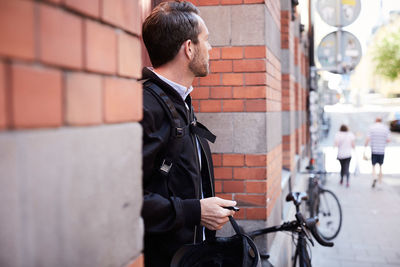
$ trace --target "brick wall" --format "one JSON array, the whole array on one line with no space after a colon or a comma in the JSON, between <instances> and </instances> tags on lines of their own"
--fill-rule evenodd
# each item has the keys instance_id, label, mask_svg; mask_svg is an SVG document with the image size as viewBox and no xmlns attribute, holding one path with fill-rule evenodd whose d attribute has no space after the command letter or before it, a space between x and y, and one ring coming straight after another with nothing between
<instances>
[{"instance_id":1,"label":"brick wall","mask_svg":"<svg viewBox=\"0 0 400 267\"><path fill-rule=\"evenodd\" d=\"M280 44L280 5L278 0L271 1L247 0L213 0L206 1L198 0L193 2L199 5L201 13L210 31L210 41L213 48L210 54L210 75L194 81L193 102L198 115L198 119L206 124L217 136L217 141L212 146L216 183L216 195L224 198L236 200L241 209L236 216L243 227L266 226L268 221L280 220L280 215L270 218L281 191L282 151L281 122L282 98Z\"/></svg>"},{"instance_id":2,"label":"brick wall","mask_svg":"<svg viewBox=\"0 0 400 267\"><path fill-rule=\"evenodd\" d=\"M308 56L307 44L308 40L299 32L300 26L299 27L300 19L298 14L292 20L292 12L291 1L286 0L282 0L281 23L282 30L281 43L282 54L287 62L282 70L282 96L283 122L283 166L294 174L294 170L297 166L296 155L303 156L304 150L306 143L306 132L307 130L305 117L307 110L306 104L307 102Z\"/></svg>"},{"instance_id":3,"label":"brick wall","mask_svg":"<svg viewBox=\"0 0 400 267\"><path fill-rule=\"evenodd\" d=\"M217 145L213 145L216 181L216 192L218 196L236 200L242 209L237 215L237 219L250 220L267 220L268 212L279 190L268 190L268 186L280 184L280 175L281 165L280 160L274 170L268 163L267 158L281 154L280 140L267 144L265 127L267 119L266 114L281 111L281 67L280 59L275 56L257 29L265 26L260 22L266 20L265 7L269 10L272 19L277 24L280 16L279 7L279 1L269 1L265 6L263 1L200 1L193 1L200 6L201 12L210 31L210 39L213 46L210 56L210 74L206 77L194 81L195 88L192 94L195 109L199 113L198 117L218 134ZM252 27L249 22L243 23L254 14L256 23L254 33L243 36L243 32ZM233 127L221 129L221 125L218 120L226 122L226 118L232 121ZM221 35L226 28L222 23L228 23L232 22L231 26L230 35ZM213 21L213 14L221 14L221 23ZM244 136L242 138L236 138L228 145L230 135ZM262 128L262 132L254 131L250 128ZM248 127L239 127L249 122ZM256 126L259 121L263 126ZM266 200L271 198L271 205Z\"/></svg>"},{"instance_id":4,"label":"brick wall","mask_svg":"<svg viewBox=\"0 0 400 267\"><path fill-rule=\"evenodd\" d=\"M50 1L0 0L0 148L0 225L0 266L27 266L34 262L44 266L143 266L143 259L141 255L143 228L140 216L141 200L141 129L138 123L142 116L142 94L139 79L141 75L142 59L142 50L140 41L142 16L149 10L151 0L134 1L116 0L54 0Z\"/></svg>"}]
</instances>

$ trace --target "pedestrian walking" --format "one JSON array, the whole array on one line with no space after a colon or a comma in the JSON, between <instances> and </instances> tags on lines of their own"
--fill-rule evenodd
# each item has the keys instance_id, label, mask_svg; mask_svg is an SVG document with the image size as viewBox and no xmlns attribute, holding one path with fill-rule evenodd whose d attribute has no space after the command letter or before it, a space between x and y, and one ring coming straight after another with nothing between
<instances>
[{"instance_id":1,"label":"pedestrian walking","mask_svg":"<svg viewBox=\"0 0 400 267\"><path fill-rule=\"evenodd\" d=\"M349 168L352 155L352 151L355 147L355 137L353 133L349 131L347 126L343 124L340 128L339 132L335 136L334 143L338 150L337 157L341 166L340 177L341 175L340 184L343 184L344 177L346 177L346 186L349 187L349 177L350 175Z\"/></svg>"},{"instance_id":2,"label":"pedestrian walking","mask_svg":"<svg viewBox=\"0 0 400 267\"><path fill-rule=\"evenodd\" d=\"M207 140L214 142L215 137L207 128L197 121L194 113L190 95L194 78L209 75L209 52L211 47L208 41L208 30L196 7L189 2L163 2L157 6L145 20L142 28L143 40L154 68L143 68L143 119L141 123L143 130L143 188L144 192L142 214L145 229L144 252L146 267L169 267L174 253L185 244L197 243L215 237L215 231L221 228L235 212L224 207L235 206L236 202L215 197L213 167L210 149Z\"/></svg>"},{"instance_id":3,"label":"pedestrian walking","mask_svg":"<svg viewBox=\"0 0 400 267\"><path fill-rule=\"evenodd\" d=\"M378 117L373 125L369 129L365 144L366 148L370 143L371 151L372 173L373 182L372 183L372 188L376 187L376 181L382 182L382 167L384 159L385 149L386 145L390 140L390 132L387 126L382 123L382 118ZM379 173L377 177L375 168L378 163L379 167Z\"/></svg>"}]
</instances>

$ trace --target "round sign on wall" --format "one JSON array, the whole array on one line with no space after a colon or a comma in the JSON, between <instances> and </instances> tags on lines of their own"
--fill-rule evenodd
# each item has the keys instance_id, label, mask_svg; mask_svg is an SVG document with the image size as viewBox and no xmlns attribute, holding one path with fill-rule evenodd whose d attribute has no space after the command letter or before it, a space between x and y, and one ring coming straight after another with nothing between
<instances>
[{"instance_id":1,"label":"round sign on wall","mask_svg":"<svg viewBox=\"0 0 400 267\"><path fill-rule=\"evenodd\" d=\"M331 26L338 27L344 27L349 25L355 21L359 14L361 9L361 5L360 0L317 0L317 10L320 16L324 22ZM341 9L342 10L338 10L340 5ZM338 12L341 14L337 17Z\"/></svg>"},{"instance_id":2,"label":"round sign on wall","mask_svg":"<svg viewBox=\"0 0 400 267\"><path fill-rule=\"evenodd\" d=\"M321 41L317 49L317 56L321 66L330 70L335 73L344 72L350 71L354 69L359 62L362 54L360 42L354 35L349 32L345 31L339 31L340 37L340 47L341 55L338 54L337 47L337 38L338 30L325 36Z\"/></svg>"}]
</instances>

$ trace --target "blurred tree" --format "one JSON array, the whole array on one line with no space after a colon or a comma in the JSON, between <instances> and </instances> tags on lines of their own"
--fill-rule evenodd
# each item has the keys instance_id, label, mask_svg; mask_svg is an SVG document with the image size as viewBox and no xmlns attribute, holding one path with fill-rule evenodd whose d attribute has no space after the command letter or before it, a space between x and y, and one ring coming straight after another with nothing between
<instances>
[{"instance_id":1,"label":"blurred tree","mask_svg":"<svg viewBox=\"0 0 400 267\"><path fill-rule=\"evenodd\" d=\"M386 37L382 40L382 42L377 45L374 52L374 60L376 64L376 70L378 74L392 81L397 79L400 75L400 30L395 31L397 32L392 32L388 33Z\"/></svg>"}]
</instances>

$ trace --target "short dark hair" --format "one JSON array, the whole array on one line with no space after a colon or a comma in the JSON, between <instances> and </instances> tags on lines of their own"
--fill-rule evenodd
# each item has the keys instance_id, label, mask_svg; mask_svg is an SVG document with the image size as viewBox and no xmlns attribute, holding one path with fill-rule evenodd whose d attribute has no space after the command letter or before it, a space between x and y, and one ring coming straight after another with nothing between
<instances>
[{"instance_id":1,"label":"short dark hair","mask_svg":"<svg viewBox=\"0 0 400 267\"><path fill-rule=\"evenodd\" d=\"M340 131L345 132L349 131L348 130L348 127L346 125L342 124L340 128Z\"/></svg>"},{"instance_id":2,"label":"short dark hair","mask_svg":"<svg viewBox=\"0 0 400 267\"><path fill-rule=\"evenodd\" d=\"M177 54L183 42L190 39L193 43L198 44L198 36L200 32L198 20L194 14L199 14L199 10L190 2L164 2L155 7L151 13L144 22L142 28L142 32L143 40L149 55L153 67L159 67L172 60Z\"/></svg>"}]
</instances>

